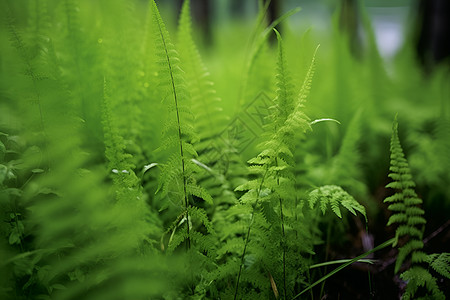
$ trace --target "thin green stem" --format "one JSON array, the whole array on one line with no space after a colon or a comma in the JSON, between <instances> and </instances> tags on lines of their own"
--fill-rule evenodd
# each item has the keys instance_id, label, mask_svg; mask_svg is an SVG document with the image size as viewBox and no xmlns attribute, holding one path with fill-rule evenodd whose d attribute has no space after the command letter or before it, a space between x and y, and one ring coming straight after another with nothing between
<instances>
[{"instance_id":1,"label":"thin green stem","mask_svg":"<svg viewBox=\"0 0 450 300\"><path fill-rule=\"evenodd\" d=\"M286 241L285 230L284 221L283 208L282 199L280 196L279 200L280 204L280 216L281 220L282 238L283 258L283 281L284 295L284 299L286 299L287 288L286 287Z\"/></svg>"},{"instance_id":2,"label":"thin green stem","mask_svg":"<svg viewBox=\"0 0 450 300\"><path fill-rule=\"evenodd\" d=\"M286 284L286 239L284 221L283 206L283 202L281 197L279 197L280 209L280 215L281 225L282 237L281 244L283 251L283 279L284 299L286 300L286 295L287 291ZM277 185L280 186L280 181L278 176L277 179ZM275 163L278 168L278 160L276 157L275 162Z\"/></svg>"}]
</instances>

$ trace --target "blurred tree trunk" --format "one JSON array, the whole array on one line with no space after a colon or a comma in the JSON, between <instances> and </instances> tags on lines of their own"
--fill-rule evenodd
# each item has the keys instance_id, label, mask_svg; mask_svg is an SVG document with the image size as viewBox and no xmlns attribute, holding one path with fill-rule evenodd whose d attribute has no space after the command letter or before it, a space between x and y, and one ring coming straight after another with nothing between
<instances>
[{"instance_id":1,"label":"blurred tree trunk","mask_svg":"<svg viewBox=\"0 0 450 300\"><path fill-rule=\"evenodd\" d=\"M340 0L338 6L339 16L339 28L343 33L347 35L350 49L354 57L360 58L362 49L361 42L362 44L359 34L359 9L357 0Z\"/></svg>"},{"instance_id":2,"label":"blurred tree trunk","mask_svg":"<svg viewBox=\"0 0 450 300\"><path fill-rule=\"evenodd\" d=\"M268 24L270 24L277 19L280 15L281 1L279 0L264 0L264 3L270 2L267 13L267 20ZM270 36L270 40L271 44L276 42L276 38L275 34ZM282 29L279 23L276 27L277 30L281 33Z\"/></svg>"},{"instance_id":3,"label":"blurred tree trunk","mask_svg":"<svg viewBox=\"0 0 450 300\"><path fill-rule=\"evenodd\" d=\"M421 0L418 9L417 31L418 35L417 40L417 51L419 59L427 72L431 72L435 65L446 60L449 64L450 52L450 0Z\"/></svg>"}]
</instances>

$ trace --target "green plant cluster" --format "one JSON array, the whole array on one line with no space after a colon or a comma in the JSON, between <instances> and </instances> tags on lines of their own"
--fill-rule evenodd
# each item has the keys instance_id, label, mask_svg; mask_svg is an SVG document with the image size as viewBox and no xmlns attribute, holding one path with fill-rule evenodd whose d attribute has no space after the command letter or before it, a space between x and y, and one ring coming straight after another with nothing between
<instances>
[{"instance_id":1,"label":"green plant cluster","mask_svg":"<svg viewBox=\"0 0 450 300\"><path fill-rule=\"evenodd\" d=\"M0 197L0 299L320 299L326 292L325 281L352 263L375 263L363 258L390 245L401 245L394 270L407 285L402 292L405 299L423 296L446 298L441 288L449 279L449 253L426 254L423 250L424 228L428 212L439 206L444 214L450 208L449 179L450 122L445 88L446 70L437 70L433 78L410 77L412 56L409 43L389 74L377 52L369 20L361 9L368 40L365 58L352 56L347 35L339 31L337 10L331 33L319 46L310 29L300 36L285 21L300 9L290 10L270 25L265 22L269 1L260 1L260 8L246 48L240 44L249 24L232 24L215 29L215 44L198 48L188 0L183 1L176 37L173 41L155 0L146 3L121 0L82 1L72 0L5 1L0 3ZM356 228L365 234L376 217L388 209L393 212L388 225L399 223L394 239L379 240L379 246L361 247L350 257L331 257L332 246L346 244L353 238L346 233ZM377 197L377 189L384 186L387 177L391 116L402 107L412 168L407 163L398 136L396 119L391 142L390 185L397 192L383 201L386 191ZM424 203L416 196L412 173L416 177ZM282 36L275 27L286 23ZM333 264L342 264L331 272L327 268ZM368 284L367 295L375 293ZM269 36L278 38L272 46ZM420 86L420 91L408 90Z\"/></svg>"}]
</instances>

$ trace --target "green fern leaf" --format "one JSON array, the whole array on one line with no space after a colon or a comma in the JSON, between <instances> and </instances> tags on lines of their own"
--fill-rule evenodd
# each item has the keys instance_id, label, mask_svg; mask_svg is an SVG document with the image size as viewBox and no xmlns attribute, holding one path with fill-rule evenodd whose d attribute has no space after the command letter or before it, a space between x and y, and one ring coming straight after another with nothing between
<instances>
[{"instance_id":1,"label":"green fern leaf","mask_svg":"<svg viewBox=\"0 0 450 300\"><path fill-rule=\"evenodd\" d=\"M428 255L427 259L426 260L429 264L435 271L448 279L450 279L450 253L442 253L438 254L434 254Z\"/></svg>"},{"instance_id":2,"label":"green fern leaf","mask_svg":"<svg viewBox=\"0 0 450 300\"><path fill-rule=\"evenodd\" d=\"M419 287L424 287L432 294L432 299L436 299L443 300L447 297L440 291L435 278L425 269L419 266L415 266L400 275L401 279L408 282L406 290L401 299L409 300L410 299L415 299L415 295Z\"/></svg>"},{"instance_id":3,"label":"green fern leaf","mask_svg":"<svg viewBox=\"0 0 450 300\"><path fill-rule=\"evenodd\" d=\"M310 208L312 208L318 203L323 214L325 214L329 205L334 213L340 218L343 218L340 210L340 205L356 216L356 212L360 212L366 219L366 214L364 206L360 204L350 195L339 186L331 185L327 185L322 187L321 187L314 190L309 193L309 197L308 199Z\"/></svg>"},{"instance_id":4,"label":"green fern leaf","mask_svg":"<svg viewBox=\"0 0 450 300\"><path fill-rule=\"evenodd\" d=\"M212 205L213 204L213 200L212 198L206 190L201 187L197 185L193 185L189 184L188 183L186 192L191 195L195 196L204 200L208 203Z\"/></svg>"}]
</instances>

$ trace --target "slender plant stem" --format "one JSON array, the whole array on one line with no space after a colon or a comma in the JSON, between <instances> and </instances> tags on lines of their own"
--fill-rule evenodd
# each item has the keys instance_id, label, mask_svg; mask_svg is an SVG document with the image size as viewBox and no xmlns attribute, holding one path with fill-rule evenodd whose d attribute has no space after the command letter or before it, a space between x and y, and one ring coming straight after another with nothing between
<instances>
[{"instance_id":1,"label":"slender plant stem","mask_svg":"<svg viewBox=\"0 0 450 300\"><path fill-rule=\"evenodd\" d=\"M283 206L283 202L281 197L279 197L280 209L280 215L281 225L282 237L281 244L283 251L283 281L284 299L286 300L286 295L287 291L286 284L286 239L284 221ZM277 185L280 186L279 176L277 179ZM276 157L275 161L277 168L278 166L278 160Z\"/></svg>"},{"instance_id":2,"label":"slender plant stem","mask_svg":"<svg viewBox=\"0 0 450 300\"><path fill-rule=\"evenodd\" d=\"M280 204L280 216L281 220L282 238L283 258L283 281L284 295L284 299L286 299L287 288L286 287L286 241L285 230L284 221L283 208L282 199L281 197L279 198Z\"/></svg>"}]
</instances>

